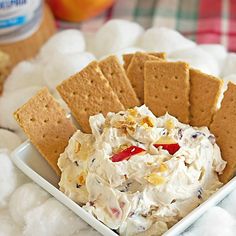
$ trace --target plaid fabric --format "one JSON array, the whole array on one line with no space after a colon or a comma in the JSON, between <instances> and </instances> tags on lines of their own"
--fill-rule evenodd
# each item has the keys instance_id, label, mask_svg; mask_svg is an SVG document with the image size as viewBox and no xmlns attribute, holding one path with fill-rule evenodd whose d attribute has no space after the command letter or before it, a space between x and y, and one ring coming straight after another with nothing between
<instances>
[{"instance_id":1,"label":"plaid fabric","mask_svg":"<svg viewBox=\"0 0 236 236\"><path fill-rule=\"evenodd\" d=\"M143 27L148 28L154 26L163 26L175 29L177 30L187 37L199 43L220 43L226 46L229 51L236 51L236 0L116 0L114 5L100 15L96 17L78 24L74 23L73 24L64 22L58 21L58 26L61 28L79 28L86 32L93 32L99 28L106 21L113 18L118 18L135 21L142 25Z\"/></svg>"}]
</instances>

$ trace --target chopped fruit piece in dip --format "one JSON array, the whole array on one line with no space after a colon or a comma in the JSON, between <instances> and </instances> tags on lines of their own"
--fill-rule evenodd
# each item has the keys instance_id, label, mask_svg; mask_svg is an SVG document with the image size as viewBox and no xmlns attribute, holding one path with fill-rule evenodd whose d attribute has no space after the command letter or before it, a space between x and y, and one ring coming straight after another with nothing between
<instances>
[{"instance_id":1,"label":"chopped fruit piece in dip","mask_svg":"<svg viewBox=\"0 0 236 236\"><path fill-rule=\"evenodd\" d=\"M157 174L153 173L144 178L150 183L156 185L160 185L164 183L165 182L165 178L161 176L160 176Z\"/></svg>"},{"instance_id":2,"label":"chopped fruit piece in dip","mask_svg":"<svg viewBox=\"0 0 236 236\"><path fill-rule=\"evenodd\" d=\"M124 160L128 160L131 156L138 154L144 151L145 151L145 150L139 147L135 146L130 146L130 147L116 154L111 157L112 162L119 162Z\"/></svg>"},{"instance_id":3,"label":"chopped fruit piece in dip","mask_svg":"<svg viewBox=\"0 0 236 236\"><path fill-rule=\"evenodd\" d=\"M141 125L145 125L145 124L150 127L154 127L154 124L152 119L148 116L146 117L144 117L141 122Z\"/></svg>"},{"instance_id":4,"label":"chopped fruit piece in dip","mask_svg":"<svg viewBox=\"0 0 236 236\"><path fill-rule=\"evenodd\" d=\"M180 148L179 144L178 143L175 143L171 144L154 144L154 145L156 148L161 147L165 150L167 150L169 153L170 154L172 155L176 153Z\"/></svg>"},{"instance_id":5,"label":"chopped fruit piece in dip","mask_svg":"<svg viewBox=\"0 0 236 236\"><path fill-rule=\"evenodd\" d=\"M174 124L173 120L170 119L165 122L165 126L167 130L170 130L174 128Z\"/></svg>"},{"instance_id":6,"label":"chopped fruit piece in dip","mask_svg":"<svg viewBox=\"0 0 236 236\"><path fill-rule=\"evenodd\" d=\"M71 138L67 147L58 160L58 165L61 171L60 190L80 205L99 220L118 233L123 236L142 235L148 235L152 232L159 236L204 201L222 185L217 177L225 169L226 162L222 160L220 150L215 141L214 137L206 127L197 128L181 123L169 114L156 118L144 104L143 106L130 109L116 113L108 113L106 117L101 114L90 117L91 134L85 134L78 130Z\"/></svg>"}]
</instances>

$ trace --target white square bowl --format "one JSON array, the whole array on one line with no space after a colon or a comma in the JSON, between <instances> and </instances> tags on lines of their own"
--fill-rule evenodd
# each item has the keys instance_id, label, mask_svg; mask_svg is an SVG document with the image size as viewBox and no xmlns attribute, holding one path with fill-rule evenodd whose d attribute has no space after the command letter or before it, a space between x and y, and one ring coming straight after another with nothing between
<instances>
[{"instance_id":1,"label":"white square bowl","mask_svg":"<svg viewBox=\"0 0 236 236\"><path fill-rule=\"evenodd\" d=\"M30 141L26 141L13 151L11 155L13 161L19 169L20 169L30 178L44 189L47 191L63 204L69 208L95 229L102 234L106 236L117 236L117 234L90 214L87 212L58 189L58 185L59 179L51 168L44 159L34 147ZM168 236L172 236L177 235L184 231L188 227L195 221L207 210L211 207L215 205L223 199L227 195L236 188L236 176L232 180L222 187L207 200L172 227L163 235Z\"/></svg>"}]
</instances>

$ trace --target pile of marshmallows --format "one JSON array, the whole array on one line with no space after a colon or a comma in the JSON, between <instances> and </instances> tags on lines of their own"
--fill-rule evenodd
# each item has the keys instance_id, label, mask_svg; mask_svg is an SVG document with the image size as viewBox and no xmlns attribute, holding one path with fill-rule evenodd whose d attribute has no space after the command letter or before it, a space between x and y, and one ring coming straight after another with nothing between
<instances>
[{"instance_id":1,"label":"pile of marshmallows","mask_svg":"<svg viewBox=\"0 0 236 236\"><path fill-rule=\"evenodd\" d=\"M236 53L228 53L222 45L212 44L199 45L187 39L177 32L166 28L151 28L146 31L138 24L122 20L111 20L93 35L86 35L77 30L69 30L63 31L50 38L33 60L21 62L15 67L5 83L3 94L0 98L0 221L0 235L46 235L50 236L59 235L100 235L39 187L33 183L16 168L10 160L9 153L26 138L12 116L13 112L35 94L40 88L47 86L65 109L67 109L54 88L63 80L84 68L87 64L96 59L101 59L111 54L117 55L122 64L122 54L140 51L147 51L166 52L168 60L172 61L181 60L187 62L193 67L210 74L224 78L225 84L230 80L236 83ZM184 235L198 235L206 232L210 235L235 235L236 229L236 206L235 202L236 190L218 207L214 207ZM208 224L204 224L207 220Z\"/></svg>"}]
</instances>

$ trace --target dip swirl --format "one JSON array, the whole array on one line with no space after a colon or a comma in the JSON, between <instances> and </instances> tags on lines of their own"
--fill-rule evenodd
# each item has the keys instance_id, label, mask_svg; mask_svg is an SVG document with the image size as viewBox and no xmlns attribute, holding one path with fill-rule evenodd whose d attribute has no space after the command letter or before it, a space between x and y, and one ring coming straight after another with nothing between
<instances>
[{"instance_id":1,"label":"dip swirl","mask_svg":"<svg viewBox=\"0 0 236 236\"><path fill-rule=\"evenodd\" d=\"M226 163L221 157L220 149L215 142L215 138L206 127L197 128L181 123L169 113L157 119L147 107L144 105L116 113L110 113L105 117L101 114L90 117L90 123L92 134L85 134L78 130L71 138L67 147L58 160L58 165L61 171L60 190L73 200L81 205L99 220L122 235L160 235L204 201L223 184L217 179L225 167Z\"/></svg>"}]
</instances>

